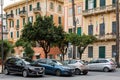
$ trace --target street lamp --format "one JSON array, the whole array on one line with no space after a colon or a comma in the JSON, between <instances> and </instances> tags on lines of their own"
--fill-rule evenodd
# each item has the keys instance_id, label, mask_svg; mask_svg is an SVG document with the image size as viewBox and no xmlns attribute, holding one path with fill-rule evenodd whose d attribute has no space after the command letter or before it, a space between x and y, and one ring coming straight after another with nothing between
<instances>
[{"instance_id":1,"label":"street lamp","mask_svg":"<svg viewBox=\"0 0 120 80\"><path fill-rule=\"evenodd\" d=\"M4 47L3 42L3 0L1 0L1 41L2 41L1 45L1 49L2 61L2 74L3 72L3 66L4 60L3 59L4 55L3 52L4 54L3 45Z\"/></svg>"}]
</instances>

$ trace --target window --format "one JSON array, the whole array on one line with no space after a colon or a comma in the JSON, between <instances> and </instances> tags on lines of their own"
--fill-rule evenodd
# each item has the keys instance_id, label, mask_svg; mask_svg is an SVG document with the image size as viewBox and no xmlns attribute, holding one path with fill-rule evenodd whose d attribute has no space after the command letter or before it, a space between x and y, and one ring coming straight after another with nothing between
<instances>
[{"instance_id":1,"label":"window","mask_svg":"<svg viewBox=\"0 0 120 80\"><path fill-rule=\"evenodd\" d=\"M105 0L100 0L100 7L101 7L105 6L106 2Z\"/></svg>"},{"instance_id":2,"label":"window","mask_svg":"<svg viewBox=\"0 0 120 80\"><path fill-rule=\"evenodd\" d=\"M25 11L25 7L23 7L23 11Z\"/></svg>"},{"instance_id":3,"label":"window","mask_svg":"<svg viewBox=\"0 0 120 80\"><path fill-rule=\"evenodd\" d=\"M53 3L51 1L50 5L50 9L53 9L54 7Z\"/></svg>"},{"instance_id":4,"label":"window","mask_svg":"<svg viewBox=\"0 0 120 80\"><path fill-rule=\"evenodd\" d=\"M89 25L88 28L88 35L93 35L93 25Z\"/></svg>"},{"instance_id":5,"label":"window","mask_svg":"<svg viewBox=\"0 0 120 80\"><path fill-rule=\"evenodd\" d=\"M69 2L72 2L72 0L69 0Z\"/></svg>"},{"instance_id":6,"label":"window","mask_svg":"<svg viewBox=\"0 0 120 80\"><path fill-rule=\"evenodd\" d=\"M81 35L81 27L78 27L77 30L77 34L80 35Z\"/></svg>"},{"instance_id":7,"label":"window","mask_svg":"<svg viewBox=\"0 0 120 80\"><path fill-rule=\"evenodd\" d=\"M86 5L85 8L86 10L96 8L96 0L86 0L85 5Z\"/></svg>"},{"instance_id":8,"label":"window","mask_svg":"<svg viewBox=\"0 0 120 80\"><path fill-rule=\"evenodd\" d=\"M13 14L13 10L11 10L11 14Z\"/></svg>"},{"instance_id":9,"label":"window","mask_svg":"<svg viewBox=\"0 0 120 80\"><path fill-rule=\"evenodd\" d=\"M72 13L72 8L69 8L69 14L71 17Z\"/></svg>"},{"instance_id":10,"label":"window","mask_svg":"<svg viewBox=\"0 0 120 80\"><path fill-rule=\"evenodd\" d=\"M19 15L20 13L20 7L18 13Z\"/></svg>"},{"instance_id":11,"label":"window","mask_svg":"<svg viewBox=\"0 0 120 80\"><path fill-rule=\"evenodd\" d=\"M12 19L10 22L10 27L14 27L14 21Z\"/></svg>"},{"instance_id":12,"label":"window","mask_svg":"<svg viewBox=\"0 0 120 80\"><path fill-rule=\"evenodd\" d=\"M58 5L58 11L62 11L61 5Z\"/></svg>"},{"instance_id":13,"label":"window","mask_svg":"<svg viewBox=\"0 0 120 80\"><path fill-rule=\"evenodd\" d=\"M33 16L29 17L28 16L28 21L32 23L33 21Z\"/></svg>"},{"instance_id":14,"label":"window","mask_svg":"<svg viewBox=\"0 0 120 80\"><path fill-rule=\"evenodd\" d=\"M88 0L89 5L88 3L88 9L93 9L94 7L94 0Z\"/></svg>"},{"instance_id":15,"label":"window","mask_svg":"<svg viewBox=\"0 0 120 80\"><path fill-rule=\"evenodd\" d=\"M46 60L44 59L40 59L42 60L38 60L39 63L46 64Z\"/></svg>"},{"instance_id":16,"label":"window","mask_svg":"<svg viewBox=\"0 0 120 80\"><path fill-rule=\"evenodd\" d=\"M69 33L72 33L72 29L69 29Z\"/></svg>"},{"instance_id":17,"label":"window","mask_svg":"<svg viewBox=\"0 0 120 80\"><path fill-rule=\"evenodd\" d=\"M40 2L37 2L37 8L40 8Z\"/></svg>"},{"instance_id":18,"label":"window","mask_svg":"<svg viewBox=\"0 0 120 80\"><path fill-rule=\"evenodd\" d=\"M19 38L19 31L17 31L17 38Z\"/></svg>"},{"instance_id":19,"label":"window","mask_svg":"<svg viewBox=\"0 0 120 80\"><path fill-rule=\"evenodd\" d=\"M32 5L29 5L29 11L32 11Z\"/></svg>"},{"instance_id":20,"label":"window","mask_svg":"<svg viewBox=\"0 0 120 80\"><path fill-rule=\"evenodd\" d=\"M115 34L116 34L116 21L112 22L112 33Z\"/></svg>"},{"instance_id":21,"label":"window","mask_svg":"<svg viewBox=\"0 0 120 80\"><path fill-rule=\"evenodd\" d=\"M23 27L25 24L25 18L23 18Z\"/></svg>"},{"instance_id":22,"label":"window","mask_svg":"<svg viewBox=\"0 0 120 80\"><path fill-rule=\"evenodd\" d=\"M58 23L61 24L61 17L58 17Z\"/></svg>"},{"instance_id":23,"label":"window","mask_svg":"<svg viewBox=\"0 0 120 80\"><path fill-rule=\"evenodd\" d=\"M100 25L100 34L101 36L105 35L105 25L106 24L102 23Z\"/></svg>"},{"instance_id":24,"label":"window","mask_svg":"<svg viewBox=\"0 0 120 80\"><path fill-rule=\"evenodd\" d=\"M19 19L17 19L17 25L19 25Z\"/></svg>"},{"instance_id":25,"label":"window","mask_svg":"<svg viewBox=\"0 0 120 80\"><path fill-rule=\"evenodd\" d=\"M93 58L93 46L89 46L88 49L88 58Z\"/></svg>"},{"instance_id":26,"label":"window","mask_svg":"<svg viewBox=\"0 0 120 80\"><path fill-rule=\"evenodd\" d=\"M17 61L16 60L15 58L12 58L8 60L7 63L12 64L13 64Z\"/></svg>"},{"instance_id":27,"label":"window","mask_svg":"<svg viewBox=\"0 0 120 80\"><path fill-rule=\"evenodd\" d=\"M77 10L78 8L78 14L80 14L82 10L81 6L78 6Z\"/></svg>"},{"instance_id":28,"label":"window","mask_svg":"<svg viewBox=\"0 0 120 80\"><path fill-rule=\"evenodd\" d=\"M13 38L13 32L10 33L11 38Z\"/></svg>"},{"instance_id":29,"label":"window","mask_svg":"<svg viewBox=\"0 0 120 80\"><path fill-rule=\"evenodd\" d=\"M116 0L112 0L112 4L115 4L116 2Z\"/></svg>"},{"instance_id":30,"label":"window","mask_svg":"<svg viewBox=\"0 0 120 80\"><path fill-rule=\"evenodd\" d=\"M17 14L17 8L16 10L16 16Z\"/></svg>"},{"instance_id":31,"label":"window","mask_svg":"<svg viewBox=\"0 0 120 80\"><path fill-rule=\"evenodd\" d=\"M112 45L112 57L115 57L116 53L116 45Z\"/></svg>"}]
</instances>

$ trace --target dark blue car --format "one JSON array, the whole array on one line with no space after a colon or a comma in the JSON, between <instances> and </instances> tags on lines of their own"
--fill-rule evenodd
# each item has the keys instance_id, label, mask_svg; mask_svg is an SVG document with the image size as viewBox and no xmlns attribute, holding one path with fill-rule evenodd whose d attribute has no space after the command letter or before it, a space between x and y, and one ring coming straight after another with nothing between
<instances>
[{"instance_id":1,"label":"dark blue car","mask_svg":"<svg viewBox=\"0 0 120 80\"><path fill-rule=\"evenodd\" d=\"M39 63L37 64L41 66L41 67L45 67L45 73L48 74L53 74L58 76L63 75L70 75L70 76L74 75L75 70L73 70L75 69L68 66L65 66L60 62L56 60L48 59L39 59L35 62Z\"/></svg>"}]
</instances>

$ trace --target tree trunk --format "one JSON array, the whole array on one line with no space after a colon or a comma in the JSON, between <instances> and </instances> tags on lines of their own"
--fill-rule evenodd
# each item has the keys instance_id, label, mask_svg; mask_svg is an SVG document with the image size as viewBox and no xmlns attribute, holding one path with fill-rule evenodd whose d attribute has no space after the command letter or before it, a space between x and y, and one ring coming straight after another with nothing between
<instances>
[{"instance_id":1,"label":"tree trunk","mask_svg":"<svg viewBox=\"0 0 120 80\"><path fill-rule=\"evenodd\" d=\"M64 53L62 56L62 61L64 61Z\"/></svg>"},{"instance_id":2,"label":"tree trunk","mask_svg":"<svg viewBox=\"0 0 120 80\"><path fill-rule=\"evenodd\" d=\"M80 57L78 58L82 59L82 53L80 53Z\"/></svg>"},{"instance_id":3,"label":"tree trunk","mask_svg":"<svg viewBox=\"0 0 120 80\"><path fill-rule=\"evenodd\" d=\"M45 53L45 57L47 60L47 53Z\"/></svg>"}]
</instances>

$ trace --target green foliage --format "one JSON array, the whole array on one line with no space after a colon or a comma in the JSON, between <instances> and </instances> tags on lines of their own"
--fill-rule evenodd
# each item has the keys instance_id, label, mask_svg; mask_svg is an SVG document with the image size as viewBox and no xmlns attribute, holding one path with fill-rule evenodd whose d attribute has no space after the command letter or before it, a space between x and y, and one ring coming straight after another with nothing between
<instances>
[{"instance_id":1,"label":"green foliage","mask_svg":"<svg viewBox=\"0 0 120 80\"><path fill-rule=\"evenodd\" d=\"M48 54L50 50L50 46L55 43L62 39L63 39L62 34L63 30L61 26L56 27L53 22L54 21L50 18L52 17L47 16L41 17L43 16L39 16L39 18L38 16L33 26L31 23L29 23L25 25L23 31L22 29L22 34L21 38L28 41L34 41L38 43L43 49L45 53L45 57L47 58L47 54Z\"/></svg>"},{"instance_id":2,"label":"green foliage","mask_svg":"<svg viewBox=\"0 0 120 80\"><path fill-rule=\"evenodd\" d=\"M3 43L3 55L4 53L3 59L5 60L7 57L8 53L12 50L13 50L13 45L11 44L6 40L4 40ZM2 45L2 41L0 39L0 47ZM0 50L0 58L2 56L1 51L1 47Z\"/></svg>"},{"instance_id":3,"label":"green foliage","mask_svg":"<svg viewBox=\"0 0 120 80\"><path fill-rule=\"evenodd\" d=\"M78 50L80 54L80 60L82 57L82 55L84 51L88 45L94 43L92 42L96 41L96 37L95 37L91 35L84 35L86 34L80 35L82 36L72 33L71 34L70 33L68 37L69 43L70 41L73 45L78 46L78 49L80 50Z\"/></svg>"},{"instance_id":4,"label":"green foliage","mask_svg":"<svg viewBox=\"0 0 120 80\"><path fill-rule=\"evenodd\" d=\"M27 57L31 58L31 60L34 54L34 52L32 48L30 47L25 47L24 51L24 55Z\"/></svg>"}]
</instances>

